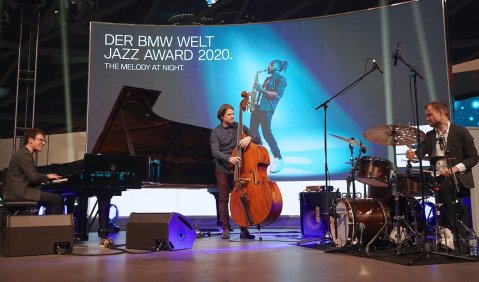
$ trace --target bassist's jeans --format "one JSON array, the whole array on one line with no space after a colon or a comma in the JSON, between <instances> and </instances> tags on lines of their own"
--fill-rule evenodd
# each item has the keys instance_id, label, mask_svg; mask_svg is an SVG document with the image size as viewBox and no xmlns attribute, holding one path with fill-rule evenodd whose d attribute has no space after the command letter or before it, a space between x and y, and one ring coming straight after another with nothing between
<instances>
[{"instance_id":1,"label":"bassist's jeans","mask_svg":"<svg viewBox=\"0 0 479 282\"><path fill-rule=\"evenodd\" d=\"M220 171L216 171L215 174L217 182L219 193L219 215L223 230L227 229L231 230L231 225L229 219L229 213L228 209L229 197L230 192L233 187L233 176L231 173L227 173Z\"/></svg>"}]
</instances>

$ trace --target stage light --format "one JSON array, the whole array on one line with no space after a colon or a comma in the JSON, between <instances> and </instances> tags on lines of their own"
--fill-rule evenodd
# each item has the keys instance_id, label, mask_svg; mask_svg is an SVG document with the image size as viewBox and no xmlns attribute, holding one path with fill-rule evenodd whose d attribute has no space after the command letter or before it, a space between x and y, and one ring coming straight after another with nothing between
<instances>
[{"instance_id":1,"label":"stage light","mask_svg":"<svg viewBox=\"0 0 479 282\"><path fill-rule=\"evenodd\" d=\"M210 7L218 1L216 0L206 0L208 6Z\"/></svg>"}]
</instances>

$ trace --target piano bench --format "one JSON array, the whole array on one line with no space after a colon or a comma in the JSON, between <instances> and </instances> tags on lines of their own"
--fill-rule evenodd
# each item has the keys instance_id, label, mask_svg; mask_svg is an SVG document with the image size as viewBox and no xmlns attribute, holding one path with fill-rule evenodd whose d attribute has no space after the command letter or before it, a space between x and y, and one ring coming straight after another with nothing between
<instances>
[{"instance_id":1,"label":"piano bench","mask_svg":"<svg viewBox=\"0 0 479 282\"><path fill-rule=\"evenodd\" d=\"M37 215L38 213L38 202L34 201L3 201L1 207L2 211L3 209L3 214L10 215Z\"/></svg>"}]
</instances>

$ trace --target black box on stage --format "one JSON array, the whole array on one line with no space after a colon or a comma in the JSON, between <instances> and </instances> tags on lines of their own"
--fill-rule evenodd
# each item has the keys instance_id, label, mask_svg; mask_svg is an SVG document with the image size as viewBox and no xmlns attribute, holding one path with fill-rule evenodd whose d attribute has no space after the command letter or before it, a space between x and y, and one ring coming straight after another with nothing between
<instances>
[{"instance_id":1,"label":"black box on stage","mask_svg":"<svg viewBox=\"0 0 479 282\"><path fill-rule=\"evenodd\" d=\"M4 256L17 256L44 255L71 251L73 247L73 236L74 232L73 225L73 216L69 214L67 215L7 215L3 218L4 222L1 239L1 251Z\"/></svg>"},{"instance_id":2,"label":"black box on stage","mask_svg":"<svg viewBox=\"0 0 479 282\"><path fill-rule=\"evenodd\" d=\"M152 250L157 248L162 249L175 250L188 249L192 247L196 238L196 231L193 224L187 218L180 214L174 213L131 213L128 220L126 230L126 248L131 249L135 249Z\"/></svg>"},{"instance_id":3,"label":"black box on stage","mask_svg":"<svg viewBox=\"0 0 479 282\"><path fill-rule=\"evenodd\" d=\"M339 192L322 191L318 192L303 192L299 193L300 203L301 235L306 236L319 237L324 238L329 230L329 218L330 208L333 201L340 196Z\"/></svg>"}]
</instances>

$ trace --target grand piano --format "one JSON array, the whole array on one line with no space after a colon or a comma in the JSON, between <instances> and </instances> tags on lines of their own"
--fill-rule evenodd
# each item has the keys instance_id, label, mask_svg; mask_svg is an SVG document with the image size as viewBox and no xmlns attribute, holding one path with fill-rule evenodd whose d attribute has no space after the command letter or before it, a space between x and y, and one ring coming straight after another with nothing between
<instances>
[{"instance_id":1,"label":"grand piano","mask_svg":"<svg viewBox=\"0 0 479 282\"><path fill-rule=\"evenodd\" d=\"M50 183L42 185L41 190L73 196L76 200L78 208L76 223L77 237L83 240L88 240L88 218L87 214L89 197L95 196L98 201L99 228L98 233L101 238L107 238L109 230L108 226L110 204L112 196L120 196L122 192L128 189L155 188L207 188L214 192L216 184L209 140L211 129L190 125L169 120L157 115L151 110L161 92L128 86L123 86L115 102L101 133L90 154L86 154L83 160L72 163L39 167L39 171L46 173L53 172L69 176L60 183Z\"/></svg>"}]
</instances>

